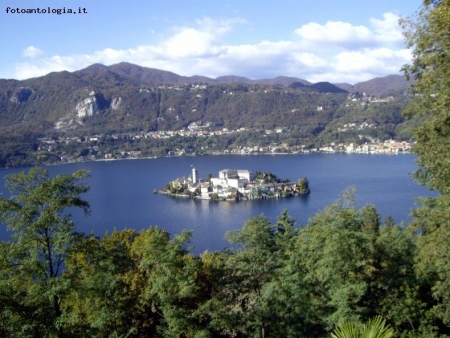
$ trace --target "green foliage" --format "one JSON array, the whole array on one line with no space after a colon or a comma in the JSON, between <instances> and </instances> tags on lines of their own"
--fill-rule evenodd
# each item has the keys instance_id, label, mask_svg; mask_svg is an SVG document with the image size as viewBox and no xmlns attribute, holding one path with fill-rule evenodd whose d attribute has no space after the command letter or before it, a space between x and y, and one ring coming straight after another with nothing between
<instances>
[{"instance_id":1,"label":"green foliage","mask_svg":"<svg viewBox=\"0 0 450 338\"><path fill-rule=\"evenodd\" d=\"M407 76L417 79L411 91L415 99L407 110L407 116L426 116L426 120L413 132L417 143L414 148L415 153L419 156L418 163L420 167L416 174L417 179L431 188L446 193L450 192L450 182L447 168L450 168L450 158L448 154L450 143L450 102L449 98L450 78L450 42L448 37L449 31L448 21L450 10L450 2L445 0L441 1L425 1L419 13L414 18L402 20L408 47L412 48L413 60L411 65L404 66L404 70Z\"/></svg>"},{"instance_id":2,"label":"green foliage","mask_svg":"<svg viewBox=\"0 0 450 338\"><path fill-rule=\"evenodd\" d=\"M310 192L309 183L308 179L305 177L306 178L298 179L297 186L298 190L300 194L306 194Z\"/></svg>"},{"instance_id":3,"label":"green foliage","mask_svg":"<svg viewBox=\"0 0 450 338\"><path fill-rule=\"evenodd\" d=\"M433 199L421 199L422 205L413 212L414 219L409 228L411 232L417 234L417 251L415 257L415 269L420 282L424 316L428 320L421 326L426 332L447 333L450 322L450 290L448 281L450 280L447 248L450 231L449 217L450 203L450 177L448 169L450 165L450 157L448 151L450 144L450 56L449 25L450 1L446 0L425 1L416 16L402 21L408 46L412 49L412 64L403 66L407 76L417 80L411 90L415 98L406 111L407 117L419 117L422 122L414 131L414 136L417 141L413 149L418 156L419 169L415 173L416 179L422 184L439 192L440 196Z\"/></svg>"},{"instance_id":4,"label":"green foliage","mask_svg":"<svg viewBox=\"0 0 450 338\"><path fill-rule=\"evenodd\" d=\"M414 241L405 230L395 225L388 227L382 226L379 216L375 208L371 205L355 210L352 194L346 200L337 202L311 218L307 226L301 228L295 241L283 280L289 281L290 287L308 291L301 301L306 304L309 311L304 323L310 332L321 334L322 330L330 330L341 322L356 321L380 314L404 330L416 330L421 320L422 305L417 288L417 280L414 274Z\"/></svg>"},{"instance_id":5,"label":"green foliage","mask_svg":"<svg viewBox=\"0 0 450 338\"><path fill-rule=\"evenodd\" d=\"M330 335L334 338L389 338L394 336L394 330L388 325L386 325L386 320L379 316L378 316L371 319L367 322L363 324L359 323L349 322L342 323L334 332L334 333Z\"/></svg>"},{"instance_id":6,"label":"green foliage","mask_svg":"<svg viewBox=\"0 0 450 338\"><path fill-rule=\"evenodd\" d=\"M356 210L348 208L342 208L337 205L333 205L311 219L308 225L301 230L296 245L294 253L297 269L305 271L304 281L307 289L311 290L311 307L314 313L321 315L315 320L320 320L324 326L330 329L340 322L347 320L356 320L367 310L362 301L368 286L367 282L372 270L371 258L373 250L369 236L362 231L362 224L358 220L358 214Z\"/></svg>"},{"instance_id":7,"label":"green foliage","mask_svg":"<svg viewBox=\"0 0 450 338\"><path fill-rule=\"evenodd\" d=\"M433 199L422 200L422 206L414 210L413 214L415 218L410 226L410 230L420 234L417 240L416 269L418 276L424 285L423 296L429 297L434 300L428 303L428 317L438 326L444 325L448 327L450 323L450 263L448 257L448 248L450 244L450 225L449 221L450 199L448 195L443 195Z\"/></svg>"},{"instance_id":8,"label":"green foliage","mask_svg":"<svg viewBox=\"0 0 450 338\"><path fill-rule=\"evenodd\" d=\"M106 234L102 240L92 236L80 238L80 244L76 250L72 251L67 260L67 269L73 279L73 285L68 295L62 305L64 314L61 321L65 327L68 335L76 337L85 335L94 336L125 336L131 332L138 332L135 322L139 322L143 319L139 314L137 306L137 290L133 289L133 276L136 272L136 263L131 259L130 250L131 243L137 235L133 230L124 230L120 232L115 231L110 235Z\"/></svg>"},{"instance_id":9,"label":"green foliage","mask_svg":"<svg viewBox=\"0 0 450 338\"><path fill-rule=\"evenodd\" d=\"M76 182L87 177L87 171L78 171L71 175L59 175L49 179L48 172L40 168L33 168L27 173L13 174L7 177L6 185L12 196L8 199L0 198L0 222L4 223L12 233L10 242L2 243L2 256L0 286L0 294L1 314L7 324L2 329L12 336L63 336L63 329L57 323L62 314L61 303L70 287L70 276L61 275L65 260L70 252L77 244L77 236L72 232L76 229L68 214L64 214L67 209L75 207L82 208L87 214L90 205L80 198L80 194L87 192L89 188L84 184Z\"/></svg>"},{"instance_id":10,"label":"green foliage","mask_svg":"<svg viewBox=\"0 0 450 338\"><path fill-rule=\"evenodd\" d=\"M348 100L341 104L335 112L332 120L318 138L322 144L337 143L361 143L360 135L364 136L366 140L373 138L379 139L383 141L387 139L398 139L411 140L408 136L413 126L417 125L416 120L406 121L402 113L411 100L410 98L396 95L395 98L387 102L382 102L376 103L361 99L355 102ZM343 128L349 124L354 124L360 126L359 128ZM362 127L363 122L371 126Z\"/></svg>"},{"instance_id":11,"label":"green foliage","mask_svg":"<svg viewBox=\"0 0 450 338\"><path fill-rule=\"evenodd\" d=\"M201 291L196 278L199 268L199 261L189 254L184 247L190 238L190 232L185 232L170 240L169 234L156 228L142 232L138 238L133 242L132 252L137 255L140 273L146 275L148 279L142 291L144 303L151 305L152 310L161 316L161 325L157 328L161 335L169 337L178 337L183 334L187 336L192 336L203 330L199 320L195 315L195 311L198 305L196 301L201 298Z\"/></svg>"},{"instance_id":12,"label":"green foliage","mask_svg":"<svg viewBox=\"0 0 450 338\"><path fill-rule=\"evenodd\" d=\"M208 173L206 180L206 182L211 182L212 174L210 173Z\"/></svg>"},{"instance_id":13,"label":"green foliage","mask_svg":"<svg viewBox=\"0 0 450 338\"><path fill-rule=\"evenodd\" d=\"M0 149L0 167L16 167L33 165L35 162L46 163L47 158L39 158L39 156L32 156L37 151L38 137L38 133L30 131L29 129L22 126L17 128L8 128L0 129L0 142L2 146Z\"/></svg>"},{"instance_id":14,"label":"green foliage","mask_svg":"<svg viewBox=\"0 0 450 338\"><path fill-rule=\"evenodd\" d=\"M263 172L257 171L255 177L254 182L258 182L260 184L277 183L286 182L290 182L287 179L283 180L279 178L274 174L270 172Z\"/></svg>"},{"instance_id":15,"label":"green foliage","mask_svg":"<svg viewBox=\"0 0 450 338\"><path fill-rule=\"evenodd\" d=\"M242 249L229 256L225 264L223 276L219 282L224 286L216 299L212 299L208 304L216 312L215 327L221 334L233 335L238 334L248 336L263 337L272 335L276 333L281 333L281 327L274 319L274 315L278 318L281 314L276 315L272 303L276 289L272 283L276 281L275 272L280 266L281 262L280 255L283 251L279 245L276 229L267 218L262 215L253 218L246 222L241 231L234 231L227 234L227 238L233 243L241 244ZM286 213L284 225L289 233L288 227L291 223ZM288 241L289 237L285 230L286 235L284 238Z\"/></svg>"},{"instance_id":16,"label":"green foliage","mask_svg":"<svg viewBox=\"0 0 450 338\"><path fill-rule=\"evenodd\" d=\"M188 188L187 184L181 184L178 182L174 181L166 184L166 190L170 193L176 195L189 195L191 194Z\"/></svg>"}]
</instances>

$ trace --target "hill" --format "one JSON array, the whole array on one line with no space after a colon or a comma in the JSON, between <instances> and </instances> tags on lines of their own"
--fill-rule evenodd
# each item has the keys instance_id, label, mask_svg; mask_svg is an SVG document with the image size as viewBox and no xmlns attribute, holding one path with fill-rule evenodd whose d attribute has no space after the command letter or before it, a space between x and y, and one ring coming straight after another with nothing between
<instances>
[{"instance_id":1,"label":"hill","mask_svg":"<svg viewBox=\"0 0 450 338\"><path fill-rule=\"evenodd\" d=\"M236 76L226 76L215 79L201 76L184 77L170 72L138 66L127 63L121 63L111 66L96 64L75 72L56 72L40 77L21 81L13 80L0 80L0 141L3 145L0 155L0 166L24 164L23 159L42 148L39 140L49 138L57 139L93 135L120 135L204 128L206 134L216 130L249 130L254 133L245 137L224 137L215 147L226 147L239 144L243 145L285 142L312 146L321 142L363 140L355 129L337 133L346 124L355 122L362 123L367 122L376 127L366 132L367 136L384 138L395 137L401 129L403 137L407 137L409 128L400 129L404 121L401 112L407 98L400 98L377 101L367 96L349 96L347 91L328 82L312 84L304 80L282 76L272 79L253 80ZM399 89L402 81L374 79L375 81L355 85L352 89L363 90L372 88L381 94L393 90L382 87L394 82ZM183 148L186 140L179 140L179 145L166 141L164 147L158 146L158 153L165 153L174 147ZM149 149L156 144L148 142L136 148ZM41 156L47 159L52 148L46 147L47 152ZM115 147L130 140L114 141ZM91 153L93 150L79 149L80 153ZM285 131L281 134L271 135L274 130ZM71 145L70 153L78 149L76 145Z\"/></svg>"},{"instance_id":2,"label":"hill","mask_svg":"<svg viewBox=\"0 0 450 338\"><path fill-rule=\"evenodd\" d=\"M316 83L309 86L310 89L317 90L318 92L325 93L347 93L349 92L336 86L328 82L318 82L320 83Z\"/></svg>"},{"instance_id":3,"label":"hill","mask_svg":"<svg viewBox=\"0 0 450 338\"><path fill-rule=\"evenodd\" d=\"M354 85L344 83L338 84L334 84L338 87L351 93L365 93L369 95L381 96L398 95L405 95L411 83L407 81L404 76L396 75L387 75L389 76L375 78L370 80L358 83Z\"/></svg>"},{"instance_id":4,"label":"hill","mask_svg":"<svg viewBox=\"0 0 450 338\"><path fill-rule=\"evenodd\" d=\"M94 64L84 69L73 72L56 72L40 77L22 81L12 80L0 80L0 100L2 127L30 126L43 132L56 131L108 132L116 130L133 130L140 129L153 130L186 128L190 123L201 121L228 128L251 127L280 124L280 115L293 110L300 112L314 111L317 104L335 108L343 98L329 99L317 94L328 92L334 93L345 92L330 84L311 84L298 78L278 77L274 79L252 80L243 77L225 76L216 79L200 76L184 77L171 72L138 66L127 63L120 63L109 67L99 64ZM292 83L301 83L304 89L283 87ZM290 123L292 115L284 117L285 124Z\"/></svg>"}]
</instances>

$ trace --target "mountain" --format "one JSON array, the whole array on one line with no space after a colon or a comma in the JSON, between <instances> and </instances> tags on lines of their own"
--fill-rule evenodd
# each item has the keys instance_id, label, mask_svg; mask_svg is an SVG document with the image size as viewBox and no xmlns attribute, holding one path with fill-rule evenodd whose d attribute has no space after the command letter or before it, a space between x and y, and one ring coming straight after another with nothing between
<instances>
[{"instance_id":1,"label":"mountain","mask_svg":"<svg viewBox=\"0 0 450 338\"><path fill-rule=\"evenodd\" d=\"M190 80L190 78L184 77L168 71L160 70L151 68L143 67L128 63L124 62L107 67L111 70L110 71L119 75L128 80L130 84L139 85L153 85L178 84L186 82L195 82Z\"/></svg>"},{"instance_id":2,"label":"mountain","mask_svg":"<svg viewBox=\"0 0 450 338\"><path fill-rule=\"evenodd\" d=\"M54 72L47 75L22 81L12 80L0 80L0 118L2 122L1 128L15 128L27 126L45 133L49 131L73 131L84 132L143 129L154 130L186 128L189 124L198 121L206 121L218 126L234 128L297 123L299 116L294 118L286 112L301 112L306 119L314 119L316 107L326 107L325 111L332 115L334 111L345 98L348 90L352 92L365 92L371 95L392 95L405 92L408 84L404 78L394 75L359 83L353 86L346 84L335 85L328 82L311 83L298 78L281 76L271 79L261 79L257 80L233 75L219 77L215 79L202 76L181 76L172 72L139 66L123 62L110 66L95 64L75 72ZM319 94L336 94L331 99Z\"/></svg>"},{"instance_id":3,"label":"mountain","mask_svg":"<svg viewBox=\"0 0 450 338\"><path fill-rule=\"evenodd\" d=\"M322 93L347 93L349 92L336 86L328 82L318 82L320 83L316 83L309 86L310 89L314 89Z\"/></svg>"},{"instance_id":4,"label":"mountain","mask_svg":"<svg viewBox=\"0 0 450 338\"><path fill-rule=\"evenodd\" d=\"M311 83L305 80L293 77L279 76L273 79L267 79L253 80L253 84L254 83L269 85L279 85L288 86L294 82L298 82L303 84L306 85L310 85Z\"/></svg>"},{"instance_id":5,"label":"mountain","mask_svg":"<svg viewBox=\"0 0 450 338\"><path fill-rule=\"evenodd\" d=\"M206 83L224 84L237 83L242 83L249 84L253 83L253 81L245 77L236 76L232 75L227 75L229 76L223 76L217 77L215 80L209 79L212 80Z\"/></svg>"},{"instance_id":6,"label":"mountain","mask_svg":"<svg viewBox=\"0 0 450 338\"><path fill-rule=\"evenodd\" d=\"M348 93L348 91L328 82L320 82L313 84L306 84L303 82L296 81L291 83L286 87L293 89L299 89L315 91L322 93Z\"/></svg>"},{"instance_id":7,"label":"mountain","mask_svg":"<svg viewBox=\"0 0 450 338\"><path fill-rule=\"evenodd\" d=\"M322 82L313 84L303 79L292 77L281 76L271 79L251 79L244 77L232 75L211 78L197 75L193 76L181 76L172 72L140 66L125 62L109 66L99 64L94 64L81 70L70 73L66 72L53 73L37 78L19 81L25 83L40 83L57 80L57 82L74 82L75 86L80 80L87 84L103 87L109 87L125 85L172 85L189 83L200 84L229 84L234 83L268 85L280 85L288 87L292 84L295 84L289 88L299 87L298 84L302 84L316 90L323 92L329 88L329 92L341 92L332 86L351 93L358 92L365 92L370 95L380 96L404 94L410 85L403 76L397 75L391 75L373 79L353 85L345 83L338 83L332 84L328 82ZM6 83L3 81L18 81L16 80L0 80L0 83ZM58 79L58 77L63 77L66 79Z\"/></svg>"},{"instance_id":8,"label":"mountain","mask_svg":"<svg viewBox=\"0 0 450 338\"><path fill-rule=\"evenodd\" d=\"M69 143L55 153L45 140L82 139L90 135L103 135L103 141L109 144L103 151L109 147L118 149L132 141L129 135L146 135L155 131L158 137L135 142L134 149L147 149L147 154L165 154L171 148L183 149L191 140L184 138L172 138L168 141L166 131L183 130L201 130L212 137L200 145L206 149L213 147L224 149L232 145L249 146L274 142L310 146L333 142L359 142L363 127L370 137L394 138L401 133L403 139L408 139L410 126L402 126L404 120L401 114L409 98L402 96L377 100L366 96L348 97L348 90L384 94L404 91L406 84L396 77L391 77L376 79L352 86L343 84L339 85L323 82L313 84L299 78L279 76L273 79L255 80L232 75L219 77L215 79L198 75L187 77L166 71L138 66L126 62L110 66L95 64L75 72L54 72L44 76L25 80L0 80L0 166L15 166L33 163L55 163L64 151L74 156L88 153L93 154L96 150L80 143ZM231 130L249 130L250 132L218 138L222 129ZM34 156L35 162L29 162L30 156Z\"/></svg>"},{"instance_id":9,"label":"mountain","mask_svg":"<svg viewBox=\"0 0 450 338\"><path fill-rule=\"evenodd\" d=\"M358 92L376 96L401 95L406 92L410 84L402 75L391 75L376 78L353 85L345 83L338 83L332 84L328 82L322 82L313 84L303 79L292 77L281 76L271 79L250 79L245 77L233 75L223 76L212 78L197 75L193 76L181 76L172 72L140 66L125 62L109 66L95 64L74 73L88 82L97 81L102 81L102 85L116 85L126 83L136 85L171 85L189 83L220 84L229 84L234 83L289 86L294 83L300 83L322 92L326 91L328 86L330 92L336 93L341 91L331 86L337 87L342 90L353 93Z\"/></svg>"},{"instance_id":10,"label":"mountain","mask_svg":"<svg viewBox=\"0 0 450 338\"><path fill-rule=\"evenodd\" d=\"M304 88L308 86L303 83L298 81L295 81L288 85L289 88L295 89Z\"/></svg>"},{"instance_id":11,"label":"mountain","mask_svg":"<svg viewBox=\"0 0 450 338\"><path fill-rule=\"evenodd\" d=\"M336 83L333 85L337 86L337 87L347 91L348 92L352 93L354 89L354 86L350 84L346 83Z\"/></svg>"},{"instance_id":12,"label":"mountain","mask_svg":"<svg viewBox=\"0 0 450 338\"><path fill-rule=\"evenodd\" d=\"M188 83L223 84L237 83L271 85L280 85L287 86L294 82L299 82L309 86L311 83L305 80L293 77L279 76L272 79L251 79L244 77L233 75L221 76L214 79L208 77L196 75L188 77L179 75L172 72L156 69L144 67L125 62L117 64L109 66L99 64L95 64L74 73L85 79L94 80L94 76L98 78L108 75L115 74L120 78L132 84L139 85L145 84L148 85L170 85Z\"/></svg>"},{"instance_id":13,"label":"mountain","mask_svg":"<svg viewBox=\"0 0 450 338\"><path fill-rule=\"evenodd\" d=\"M338 87L349 92L354 93L358 92L362 94L363 93L370 95L380 96L399 95L404 95L407 91L411 83L407 81L405 77L400 75L390 75L383 77L379 77L363 82L358 83L352 86L352 85L344 83L340 84L334 84Z\"/></svg>"},{"instance_id":14,"label":"mountain","mask_svg":"<svg viewBox=\"0 0 450 338\"><path fill-rule=\"evenodd\" d=\"M234 128L262 126L266 124L279 124L284 118L283 124L293 123L303 114L309 117L317 105L330 107L326 114L331 113L345 97L333 97L311 96L312 91L318 94L328 92L337 93L336 88L329 83L326 89L323 84L313 85L304 80L282 76L272 79L252 80L244 77L232 76L223 76L216 79L200 76L185 77L171 72L138 66L128 63L121 63L110 66L95 64L75 72L54 72L47 75L22 81L12 80L0 80L0 118L2 122L0 129L7 128L19 129L25 126L45 134L51 131L62 132L92 133L97 132L108 133L115 130L163 130L186 128L190 123L204 121L220 127ZM304 88L292 88L286 87L293 82L302 84ZM295 115L286 113L296 111Z\"/></svg>"}]
</instances>

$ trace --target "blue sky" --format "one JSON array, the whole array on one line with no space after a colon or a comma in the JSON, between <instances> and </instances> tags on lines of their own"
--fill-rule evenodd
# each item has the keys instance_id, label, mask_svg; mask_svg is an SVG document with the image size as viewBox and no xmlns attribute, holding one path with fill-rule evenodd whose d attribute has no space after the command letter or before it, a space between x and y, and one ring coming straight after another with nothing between
<instances>
[{"instance_id":1,"label":"blue sky","mask_svg":"<svg viewBox=\"0 0 450 338\"><path fill-rule=\"evenodd\" d=\"M199 75L214 77L225 75L238 75L254 79L275 77L280 75L297 77L313 82L323 81L356 83L376 77L399 73L401 66L410 61L411 54L405 47L398 18L412 16L421 6L421 0L181 0L0 0L0 78L26 79L64 70L72 71L84 68L94 63L109 65L125 61L152 68L167 70L184 76ZM8 7L15 10L37 8L48 10L86 8L87 14L28 14L6 13Z\"/></svg>"}]
</instances>

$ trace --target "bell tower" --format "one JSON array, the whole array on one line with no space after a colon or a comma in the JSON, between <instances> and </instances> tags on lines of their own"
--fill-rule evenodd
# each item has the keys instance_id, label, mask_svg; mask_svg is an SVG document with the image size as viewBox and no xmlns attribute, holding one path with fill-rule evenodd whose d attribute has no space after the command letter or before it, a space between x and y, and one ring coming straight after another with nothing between
<instances>
[{"instance_id":1,"label":"bell tower","mask_svg":"<svg viewBox=\"0 0 450 338\"><path fill-rule=\"evenodd\" d=\"M193 184L197 184L198 182L198 170L194 167L192 167L192 180Z\"/></svg>"}]
</instances>

